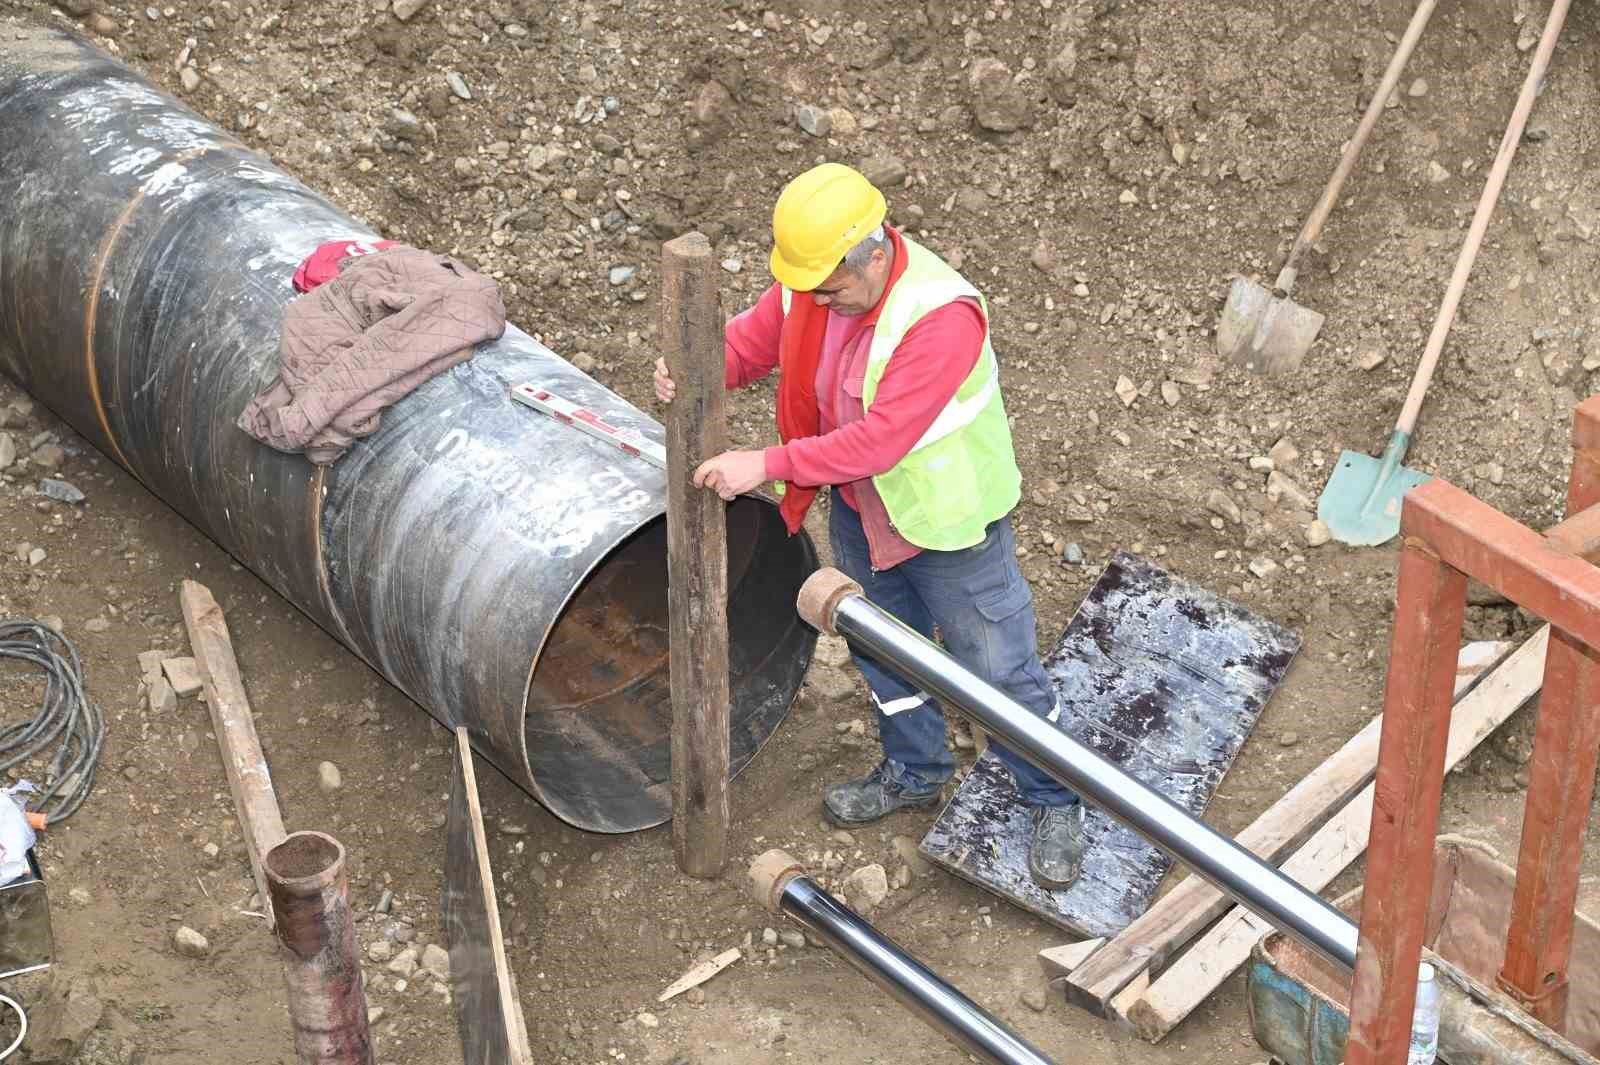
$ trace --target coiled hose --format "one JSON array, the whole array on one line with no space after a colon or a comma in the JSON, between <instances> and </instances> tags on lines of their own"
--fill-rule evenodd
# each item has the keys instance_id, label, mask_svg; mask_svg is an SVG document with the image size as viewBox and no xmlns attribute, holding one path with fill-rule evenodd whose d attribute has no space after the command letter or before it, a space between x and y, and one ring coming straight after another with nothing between
<instances>
[{"instance_id":1,"label":"coiled hose","mask_svg":"<svg viewBox=\"0 0 1600 1065\"><path fill-rule=\"evenodd\" d=\"M0 622L0 658L24 662L43 670L46 679L39 711L30 719L0 728L0 771L5 771L48 749L55 749L45 785L28 799L26 809L45 812L47 825L57 823L74 813L91 791L102 748L105 728L103 711L87 698L82 664L74 644L40 621L8 619Z\"/></svg>"}]
</instances>

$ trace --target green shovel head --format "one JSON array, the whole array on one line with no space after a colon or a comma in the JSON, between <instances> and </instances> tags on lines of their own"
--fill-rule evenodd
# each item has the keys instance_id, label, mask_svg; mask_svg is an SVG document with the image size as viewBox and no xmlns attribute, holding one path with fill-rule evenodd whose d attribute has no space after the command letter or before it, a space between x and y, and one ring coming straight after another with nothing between
<instances>
[{"instance_id":1,"label":"green shovel head","mask_svg":"<svg viewBox=\"0 0 1600 1065\"><path fill-rule=\"evenodd\" d=\"M1409 434L1396 431L1392 437L1382 457L1377 459L1368 455L1347 450L1341 452L1335 470L1319 499L1317 515L1328 527L1333 538L1347 544L1358 546L1373 546L1385 543L1399 533L1403 495L1409 490L1430 480L1431 476L1400 465L1409 444Z\"/></svg>"}]
</instances>

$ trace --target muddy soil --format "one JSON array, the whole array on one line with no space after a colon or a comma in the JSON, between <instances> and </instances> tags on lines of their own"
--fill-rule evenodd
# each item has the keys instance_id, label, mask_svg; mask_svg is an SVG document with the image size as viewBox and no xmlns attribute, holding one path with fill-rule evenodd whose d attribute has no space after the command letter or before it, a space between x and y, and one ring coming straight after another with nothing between
<instances>
[{"instance_id":1,"label":"muddy soil","mask_svg":"<svg viewBox=\"0 0 1600 1065\"><path fill-rule=\"evenodd\" d=\"M1337 5L1119 2L687 3L512 0L331 4L0 0L0 21L75 27L391 238L461 255L499 279L513 320L621 394L649 409L661 240L696 227L715 242L730 314L764 290L771 202L788 177L822 159L859 163L886 186L892 217L985 289L1026 484L1015 522L1049 646L1112 551L1130 549L1300 631L1305 647L1212 804L1209 820L1237 831L1369 720L1381 704L1397 552L1318 543L1310 512L1342 448L1374 452L1388 439L1546 10L1530 0L1453 0L1440 6L1300 282L1296 298L1328 318L1301 370L1268 380L1218 362L1211 331L1234 274L1270 281L1353 129L1411 12L1402 0ZM0 485L0 616L59 617L109 718L105 763L91 801L42 845L58 938L56 974L14 984L33 1005L74 992L87 1020L63 1042L65 1061L284 1064L294 1061L281 981L202 704L191 697L157 715L141 699L139 652L186 649L176 592L184 576L209 584L226 611L288 822L334 833L348 849L381 1062L459 1062L452 1007L437 976L392 972L385 957L437 942L449 737L431 719L16 387L0 382L0 408L19 454ZM791 716L732 792L736 857L722 881L695 883L676 874L668 829L604 838L567 828L492 770L482 776L508 941L538 1062L575 1063L963 1062L964 1056L823 949L763 944L768 919L742 893L743 864L772 845L812 862L829 883L872 861L899 873L898 837L920 838L928 817L909 813L842 843L818 816L821 785L876 760L870 703L855 676L821 661ZM1471 281L1408 461L1538 528L1563 516L1571 413L1600 368L1597 14L1577 4ZM883 929L1060 1061L1258 1061L1237 976L1160 1046L1147 1047L1049 994L1039 1012L1024 1000L1046 989L1034 954L1061 933L944 873L920 868L872 914ZM1449 779L1442 825L1516 854L1532 721L1523 710ZM1469 638L1525 638L1534 619L1477 588L1467 622ZM741 393L730 410L735 438L751 447L775 440L770 384ZM698 995L656 1005L656 994L696 960L732 946L750 949ZM50 443L86 503L57 504L36 491ZM37 695L20 676L2 676L0 709L19 719ZM184 925L207 937L204 957L180 955L173 936ZM1595 860L1589 859L1582 902L1596 912ZM340 788L319 785L321 762L339 766ZM810 522L826 555L822 508Z\"/></svg>"}]
</instances>

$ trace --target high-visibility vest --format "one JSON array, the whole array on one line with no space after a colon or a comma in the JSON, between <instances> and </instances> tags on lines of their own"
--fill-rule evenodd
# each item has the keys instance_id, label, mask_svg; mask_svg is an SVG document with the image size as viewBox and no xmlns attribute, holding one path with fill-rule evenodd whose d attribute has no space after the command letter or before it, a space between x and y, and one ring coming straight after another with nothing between
<instances>
[{"instance_id":1,"label":"high-visibility vest","mask_svg":"<svg viewBox=\"0 0 1600 1065\"><path fill-rule=\"evenodd\" d=\"M897 533L916 547L933 550L958 550L982 543L988 524L1012 511L1020 499L1021 479L1001 394L998 363L990 342L987 302L978 290L935 254L902 234L907 256L905 271L891 289L879 315L869 351L863 384L863 407L869 411L884 372L904 336L926 314L959 298L975 298L983 311L985 325L980 355L976 365L930 427L894 467L871 478ZM781 301L786 314L793 294L784 288Z\"/></svg>"}]
</instances>

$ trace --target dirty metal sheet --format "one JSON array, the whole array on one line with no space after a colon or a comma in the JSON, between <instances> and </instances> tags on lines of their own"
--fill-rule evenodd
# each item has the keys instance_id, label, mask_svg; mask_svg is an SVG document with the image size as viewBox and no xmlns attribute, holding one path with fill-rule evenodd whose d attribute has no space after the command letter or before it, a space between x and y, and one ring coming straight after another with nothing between
<instances>
[{"instance_id":1,"label":"dirty metal sheet","mask_svg":"<svg viewBox=\"0 0 1600 1065\"><path fill-rule=\"evenodd\" d=\"M465 1065L532 1065L531 1052L514 976L506 957L468 733L458 726L447 825L447 848L444 894L441 914L450 962L450 975Z\"/></svg>"},{"instance_id":2,"label":"dirty metal sheet","mask_svg":"<svg viewBox=\"0 0 1600 1065\"><path fill-rule=\"evenodd\" d=\"M1194 815L1200 817L1300 646L1299 635L1133 555L1118 551L1081 604L1054 652L1044 660L1063 706L1058 727ZM1033 884L1025 864L1031 829L1028 810L1019 801L1009 775L990 750L978 760L919 846L927 859L1068 931L1084 937L1112 937L1147 909L1172 863L1170 858L1093 806L1087 811L1085 860L1079 880L1069 889L1050 893Z\"/></svg>"}]
</instances>

